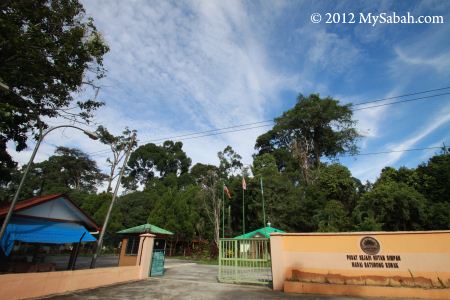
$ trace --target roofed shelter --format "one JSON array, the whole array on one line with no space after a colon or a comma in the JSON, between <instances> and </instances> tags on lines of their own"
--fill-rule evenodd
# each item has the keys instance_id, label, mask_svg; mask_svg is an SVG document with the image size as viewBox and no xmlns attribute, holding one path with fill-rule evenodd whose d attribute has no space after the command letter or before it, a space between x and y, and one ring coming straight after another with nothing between
<instances>
[{"instance_id":1,"label":"roofed shelter","mask_svg":"<svg viewBox=\"0 0 450 300\"><path fill-rule=\"evenodd\" d=\"M53 194L31 198L18 202L14 209L12 217L0 242L0 248L2 253L6 256L10 255L16 242L34 243L41 244L59 244L89 242L94 242L97 240L91 235L97 233L100 229L96 222L64 194ZM8 211L10 204L0 208L0 220L2 223Z\"/></svg>"},{"instance_id":2,"label":"roofed shelter","mask_svg":"<svg viewBox=\"0 0 450 300\"><path fill-rule=\"evenodd\" d=\"M154 245L153 251L158 250L165 250L166 240L167 236L173 235L173 233L165 229L159 227L155 225L149 223L137 226L122 230L116 233L124 235L120 247L119 266L129 266L136 265L136 261L139 249L138 250L139 242L139 235L145 233L150 233L155 235Z\"/></svg>"},{"instance_id":3,"label":"roofed shelter","mask_svg":"<svg viewBox=\"0 0 450 300\"><path fill-rule=\"evenodd\" d=\"M267 227L260 228L251 232L246 233L242 235L236 236L235 239L242 239L261 238L270 238L270 234L273 233L285 233L285 231L275 228L274 228L270 226L265 226Z\"/></svg>"},{"instance_id":4,"label":"roofed shelter","mask_svg":"<svg viewBox=\"0 0 450 300\"><path fill-rule=\"evenodd\" d=\"M271 227L269 222L268 226L254 230L254 231L246 233L242 235L237 236L233 239L242 240L239 244L239 252L244 256L250 258L254 258L258 257L262 255L265 257L269 257L269 250L264 243L260 243L258 239L269 239L271 233L285 233L285 231L275 228ZM252 239L256 239L253 242Z\"/></svg>"}]
</instances>

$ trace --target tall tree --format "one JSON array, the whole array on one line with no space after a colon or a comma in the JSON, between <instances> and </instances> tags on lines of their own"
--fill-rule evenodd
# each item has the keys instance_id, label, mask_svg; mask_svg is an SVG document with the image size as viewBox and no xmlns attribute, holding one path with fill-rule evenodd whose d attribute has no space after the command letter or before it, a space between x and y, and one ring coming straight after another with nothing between
<instances>
[{"instance_id":1,"label":"tall tree","mask_svg":"<svg viewBox=\"0 0 450 300\"><path fill-rule=\"evenodd\" d=\"M87 154L78 149L62 147L58 147L55 152L55 155L49 158L49 166L54 169L50 170L44 170L43 173L49 174L50 172L59 173L59 177L64 183L68 187L81 190L95 191L97 185L105 179L105 175L101 173L95 161L89 158Z\"/></svg>"},{"instance_id":2,"label":"tall tree","mask_svg":"<svg viewBox=\"0 0 450 300\"><path fill-rule=\"evenodd\" d=\"M0 5L0 81L9 87L9 91L0 88L0 115L2 120L0 127L0 178L8 181L8 169L15 165L6 149L6 143L11 140L15 142L17 151L25 150L29 132L36 132L41 127L48 127L44 120L51 118L60 117L72 120L90 120L93 111L103 103L90 99L74 103L74 95L84 85L95 86L95 81L106 75L103 66L103 56L109 50L95 26L92 18L86 17L84 7L76 0L50 0L20 1L4 0Z\"/></svg>"},{"instance_id":3,"label":"tall tree","mask_svg":"<svg viewBox=\"0 0 450 300\"><path fill-rule=\"evenodd\" d=\"M268 132L258 137L255 148L261 153L269 152L282 148L289 149L291 155L295 158L302 173L304 181L308 184L311 180L310 175L310 169L319 167L322 156L333 158L340 154L347 153L355 153L357 150L356 141L359 135L354 127L355 122L352 118L352 114L351 105L340 105L339 101L330 97L322 98L317 94L312 94L307 97L299 95L295 107L283 113L281 117L276 118L274 127Z\"/></svg>"},{"instance_id":4,"label":"tall tree","mask_svg":"<svg viewBox=\"0 0 450 300\"><path fill-rule=\"evenodd\" d=\"M125 156L130 147L133 148L137 146L136 139L133 144L134 145L130 145L131 140L133 133L136 133L135 129L132 131L127 128L123 131L122 135L116 136L112 135L105 127L99 126L96 132L99 137L101 142L109 146L111 151L112 157L108 157L106 160L110 168L109 176L107 181L108 183L106 192L111 192L112 188L112 182L119 174L117 167L122 160Z\"/></svg>"},{"instance_id":5,"label":"tall tree","mask_svg":"<svg viewBox=\"0 0 450 300\"><path fill-rule=\"evenodd\" d=\"M174 174L177 176L187 173L191 164L191 160L182 149L182 142L165 141L162 146L160 146L150 143L140 146L132 153L128 162L128 177L126 180L128 186L132 188L136 188L138 184L145 185L154 177L158 177L163 178L170 174Z\"/></svg>"},{"instance_id":6,"label":"tall tree","mask_svg":"<svg viewBox=\"0 0 450 300\"><path fill-rule=\"evenodd\" d=\"M423 229L427 223L427 203L425 197L414 189L404 183L400 183L393 181L384 181L377 184L375 184L373 189L362 196L355 210L355 215L359 223L367 223L367 218L373 223L381 224L383 230L391 231L406 230L419 230Z\"/></svg>"},{"instance_id":7,"label":"tall tree","mask_svg":"<svg viewBox=\"0 0 450 300\"><path fill-rule=\"evenodd\" d=\"M87 154L78 149L62 147L58 147L53 155L46 160L32 165L29 172L27 179L23 187L21 195L21 199L41 195L55 193L67 193L73 191L83 194L88 193L93 193L97 191L97 186L106 179L106 175L101 172L95 161L90 158ZM26 166L21 169L15 170L12 174L12 180L6 185L0 187L0 197L2 201L9 200L16 190L22 176L22 173ZM79 198L76 194L74 198Z\"/></svg>"},{"instance_id":8,"label":"tall tree","mask_svg":"<svg viewBox=\"0 0 450 300\"><path fill-rule=\"evenodd\" d=\"M214 170L211 169L206 171L201 178L200 184L201 192L200 196L203 201L205 210L206 210L208 219L213 226L214 243L218 247L219 243L222 206L222 197L219 196L219 191L221 187L219 180L219 172L217 168Z\"/></svg>"},{"instance_id":9,"label":"tall tree","mask_svg":"<svg viewBox=\"0 0 450 300\"><path fill-rule=\"evenodd\" d=\"M232 147L228 145L223 151L218 152L219 164L219 170L221 174L221 177L226 178L231 175L235 175L236 171L242 168L243 166L242 162L241 161L242 157L237 153L234 151Z\"/></svg>"}]
</instances>

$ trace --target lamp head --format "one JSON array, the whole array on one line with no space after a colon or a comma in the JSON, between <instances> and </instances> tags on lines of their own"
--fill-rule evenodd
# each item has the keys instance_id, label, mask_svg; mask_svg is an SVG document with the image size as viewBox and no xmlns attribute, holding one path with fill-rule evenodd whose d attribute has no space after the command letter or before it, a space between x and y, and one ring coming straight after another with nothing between
<instances>
[{"instance_id":1,"label":"lamp head","mask_svg":"<svg viewBox=\"0 0 450 300\"><path fill-rule=\"evenodd\" d=\"M88 130L83 130L84 133L90 138L94 140L98 140L99 138L99 136L93 132L87 131Z\"/></svg>"}]
</instances>

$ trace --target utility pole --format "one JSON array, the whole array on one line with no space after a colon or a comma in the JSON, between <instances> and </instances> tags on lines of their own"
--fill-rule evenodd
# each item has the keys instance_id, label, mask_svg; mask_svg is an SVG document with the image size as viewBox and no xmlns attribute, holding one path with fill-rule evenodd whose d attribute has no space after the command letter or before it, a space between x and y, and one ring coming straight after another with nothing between
<instances>
[{"instance_id":1,"label":"utility pole","mask_svg":"<svg viewBox=\"0 0 450 300\"><path fill-rule=\"evenodd\" d=\"M90 268L95 268L97 258L99 255L101 251L104 236L109 220L117 195L127 162L129 158L131 151L132 148L136 138L136 133L133 133L133 134L130 141L125 159L117 181L112 199L106 216L103 224L99 238L97 242L96 252L94 254L91 261Z\"/></svg>"}]
</instances>

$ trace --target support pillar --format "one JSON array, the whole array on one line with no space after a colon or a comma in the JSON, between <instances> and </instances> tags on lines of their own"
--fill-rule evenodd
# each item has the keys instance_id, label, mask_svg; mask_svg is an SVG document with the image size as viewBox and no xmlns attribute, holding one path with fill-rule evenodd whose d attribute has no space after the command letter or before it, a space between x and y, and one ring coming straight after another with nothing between
<instances>
[{"instance_id":1,"label":"support pillar","mask_svg":"<svg viewBox=\"0 0 450 300\"><path fill-rule=\"evenodd\" d=\"M138 255L136 265L140 267L139 270L139 278L142 279L148 278L149 276L150 269L153 251L153 248L155 235L149 233L145 233L140 235L140 239Z\"/></svg>"}]
</instances>

